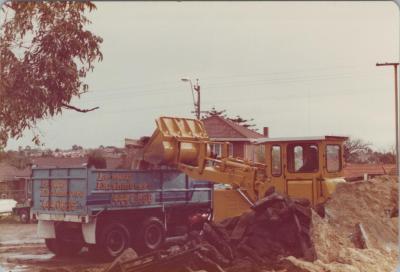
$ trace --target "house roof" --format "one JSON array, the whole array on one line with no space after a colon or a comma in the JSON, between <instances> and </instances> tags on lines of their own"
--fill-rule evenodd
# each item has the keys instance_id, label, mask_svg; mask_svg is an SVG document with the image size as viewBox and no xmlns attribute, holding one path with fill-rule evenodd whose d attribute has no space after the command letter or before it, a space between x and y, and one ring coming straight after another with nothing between
<instances>
[{"instance_id":1,"label":"house roof","mask_svg":"<svg viewBox=\"0 0 400 272\"><path fill-rule=\"evenodd\" d=\"M219 139L223 138L224 139L235 140L239 141L255 139L264 137L263 135L257 132L237 124L220 116L211 116L202 120L205 128L208 135L211 139Z\"/></svg>"},{"instance_id":2,"label":"house roof","mask_svg":"<svg viewBox=\"0 0 400 272\"><path fill-rule=\"evenodd\" d=\"M344 176L347 178L351 178L360 177L364 175L366 173L372 175L380 175L391 174L395 174L395 170L396 168L395 164L362 164L346 163L345 167L344 168Z\"/></svg>"},{"instance_id":3,"label":"house roof","mask_svg":"<svg viewBox=\"0 0 400 272\"><path fill-rule=\"evenodd\" d=\"M29 177L30 175L30 169L31 168L27 167L24 169L19 169L11 165L6 162L0 162L0 181L15 180L13 179L20 178Z\"/></svg>"},{"instance_id":4,"label":"house roof","mask_svg":"<svg viewBox=\"0 0 400 272\"><path fill-rule=\"evenodd\" d=\"M333 140L343 140L343 141L348 139L347 137L337 136L313 136L309 137L289 137L269 138L260 138L256 140L255 141L256 144L260 144L270 142L284 142L303 141L314 141Z\"/></svg>"}]
</instances>

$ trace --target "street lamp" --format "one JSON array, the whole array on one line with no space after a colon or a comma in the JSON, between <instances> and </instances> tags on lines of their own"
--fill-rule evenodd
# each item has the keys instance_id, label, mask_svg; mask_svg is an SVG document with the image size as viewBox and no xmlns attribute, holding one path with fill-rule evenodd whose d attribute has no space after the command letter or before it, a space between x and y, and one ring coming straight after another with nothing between
<instances>
[{"instance_id":1,"label":"street lamp","mask_svg":"<svg viewBox=\"0 0 400 272\"><path fill-rule=\"evenodd\" d=\"M199 121L200 117L200 86L198 82L200 80L196 79L196 83L194 86L191 79L187 78L181 78L181 81L185 82L189 82L190 84L193 100L196 117ZM197 103L194 96L194 94L195 90L197 93Z\"/></svg>"},{"instance_id":2,"label":"street lamp","mask_svg":"<svg viewBox=\"0 0 400 272\"><path fill-rule=\"evenodd\" d=\"M395 120L396 140L396 178L400 177L399 176L399 162L400 164L399 157L399 132L398 119L399 115L398 108L398 69L399 63L397 62L394 62L390 63L376 63L376 66L393 66L394 68L394 81L395 101Z\"/></svg>"}]
</instances>

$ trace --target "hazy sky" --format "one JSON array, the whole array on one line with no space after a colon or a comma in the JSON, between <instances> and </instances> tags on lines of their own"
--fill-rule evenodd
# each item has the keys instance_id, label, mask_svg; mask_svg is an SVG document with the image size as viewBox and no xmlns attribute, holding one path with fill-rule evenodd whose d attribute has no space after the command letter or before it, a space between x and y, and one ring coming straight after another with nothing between
<instances>
[{"instance_id":1,"label":"hazy sky","mask_svg":"<svg viewBox=\"0 0 400 272\"><path fill-rule=\"evenodd\" d=\"M151 134L155 127L154 119L160 116L171 116L192 117L193 103L189 84L181 81L181 77L199 78L201 87L202 111L214 106L218 109L226 109L229 115L240 115L245 118L253 118L257 128L270 127L270 137L330 135L342 135L362 138L373 143L379 148L388 148L394 144L394 102L393 67L375 67L376 62L398 61L399 43L399 18L397 6L390 2L280 2L111 2L96 2L98 9L90 15L92 22L90 29L104 39L102 50L104 57L87 79L91 91L72 104L83 107L101 106L99 110L85 114L67 111L61 116L40 122L39 126L45 146L51 148L68 148L75 144L90 147L105 145L123 146L125 137L134 138ZM23 139L9 141L8 149L31 144L32 134L28 131Z\"/></svg>"}]
</instances>

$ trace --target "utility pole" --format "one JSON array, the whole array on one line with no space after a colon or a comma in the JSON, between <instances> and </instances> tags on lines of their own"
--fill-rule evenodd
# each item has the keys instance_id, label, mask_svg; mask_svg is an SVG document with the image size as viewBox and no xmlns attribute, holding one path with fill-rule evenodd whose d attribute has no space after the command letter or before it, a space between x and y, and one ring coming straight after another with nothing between
<instances>
[{"instance_id":1,"label":"utility pole","mask_svg":"<svg viewBox=\"0 0 400 272\"><path fill-rule=\"evenodd\" d=\"M196 117L199 121L200 119L200 111L201 113L200 106L200 90L199 79L196 79L196 83L193 88L194 88L194 89L197 93L197 102L195 103Z\"/></svg>"},{"instance_id":2,"label":"utility pole","mask_svg":"<svg viewBox=\"0 0 400 272\"><path fill-rule=\"evenodd\" d=\"M395 95L395 119L396 137L396 175L398 179L399 173L399 140L398 121L398 69L399 63L395 62L396 63L377 63L376 66L393 66L394 68L394 75Z\"/></svg>"},{"instance_id":3,"label":"utility pole","mask_svg":"<svg viewBox=\"0 0 400 272\"><path fill-rule=\"evenodd\" d=\"M190 84L192 94L193 98L194 108L194 112L196 116L196 119L200 120L200 115L201 111L200 106L200 90L199 79L196 79L196 83L194 86L191 79L187 78L182 78L181 80L184 82L189 82ZM197 92L197 99L195 99L194 94L194 92Z\"/></svg>"}]
</instances>

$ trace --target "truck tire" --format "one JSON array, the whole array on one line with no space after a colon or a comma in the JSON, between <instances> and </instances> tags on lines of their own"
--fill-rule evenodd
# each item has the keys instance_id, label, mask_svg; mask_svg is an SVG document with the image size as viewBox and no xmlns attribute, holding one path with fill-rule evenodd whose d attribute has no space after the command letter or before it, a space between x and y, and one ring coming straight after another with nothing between
<instances>
[{"instance_id":1,"label":"truck tire","mask_svg":"<svg viewBox=\"0 0 400 272\"><path fill-rule=\"evenodd\" d=\"M20 222L26 224L30 222L30 216L28 210L24 209L20 211L19 214Z\"/></svg>"},{"instance_id":2,"label":"truck tire","mask_svg":"<svg viewBox=\"0 0 400 272\"><path fill-rule=\"evenodd\" d=\"M45 239L45 243L47 247L51 252L57 256L71 256L75 255L79 253L83 246L82 244L78 243L65 241L61 239L53 238L49 238L51 239Z\"/></svg>"},{"instance_id":3,"label":"truck tire","mask_svg":"<svg viewBox=\"0 0 400 272\"><path fill-rule=\"evenodd\" d=\"M130 234L128 230L124 224L119 222L110 222L101 229L99 239L99 244L96 248L102 256L109 260L113 259L117 257L122 254L124 250L130 247Z\"/></svg>"},{"instance_id":4,"label":"truck tire","mask_svg":"<svg viewBox=\"0 0 400 272\"><path fill-rule=\"evenodd\" d=\"M137 239L140 252L146 252L158 249L160 247L161 247L165 240L165 230L164 225L160 219L156 217L148 217L141 225L140 230L138 234L138 239Z\"/></svg>"}]
</instances>

